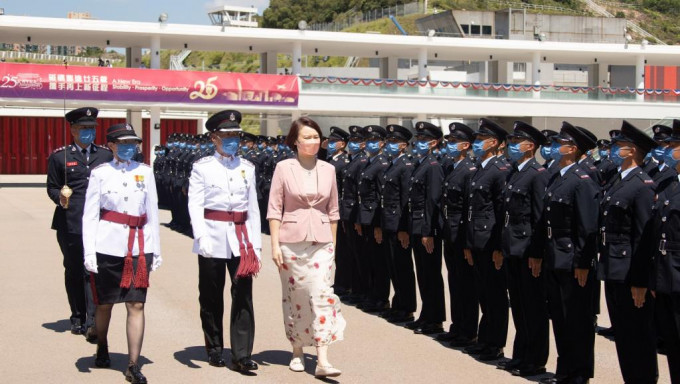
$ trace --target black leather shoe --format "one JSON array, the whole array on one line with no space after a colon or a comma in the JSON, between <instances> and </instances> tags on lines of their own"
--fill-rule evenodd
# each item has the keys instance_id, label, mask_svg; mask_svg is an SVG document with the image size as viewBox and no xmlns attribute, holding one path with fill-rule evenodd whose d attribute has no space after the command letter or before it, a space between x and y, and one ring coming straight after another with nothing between
<instances>
[{"instance_id":1,"label":"black leather shoe","mask_svg":"<svg viewBox=\"0 0 680 384\"><path fill-rule=\"evenodd\" d=\"M489 361L496 360L500 359L504 357L504 353L502 348L489 347L480 352L480 353L477 359L481 361Z\"/></svg>"},{"instance_id":2,"label":"black leather shoe","mask_svg":"<svg viewBox=\"0 0 680 384\"><path fill-rule=\"evenodd\" d=\"M513 359L509 360L501 361L496 364L496 368L508 371L512 371L515 369L520 367L521 363L522 362L518 359Z\"/></svg>"},{"instance_id":3,"label":"black leather shoe","mask_svg":"<svg viewBox=\"0 0 680 384\"><path fill-rule=\"evenodd\" d=\"M539 375L546 372L546 368L533 365L532 363L528 365L522 366L512 369L511 374L514 376L519 376L523 377Z\"/></svg>"},{"instance_id":4,"label":"black leather shoe","mask_svg":"<svg viewBox=\"0 0 680 384\"><path fill-rule=\"evenodd\" d=\"M96 343L98 338L97 335L96 330L94 326L90 326L85 333L85 337L87 342L95 344Z\"/></svg>"},{"instance_id":5,"label":"black leather shoe","mask_svg":"<svg viewBox=\"0 0 680 384\"><path fill-rule=\"evenodd\" d=\"M258 369L258 365L252 359L248 358L243 358L237 361L232 361L232 368L233 370L242 372L249 371L253 371Z\"/></svg>"},{"instance_id":6,"label":"black leather shoe","mask_svg":"<svg viewBox=\"0 0 680 384\"><path fill-rule=\"evenodd\" d=\"M579 377L573 377L569 379L568 383L571 384L589 384L589 378L583 377L577 376Z\"/></svg>"},{"instance_id":7,"label":"black leather shoe","mask_svg":"<svg viewBox=\"0 0 680 384\"><path fill-rule=\"evenodd\" d=\"M129 366L125 374L126 380L134 384L147 384L147 380L145 376L141 372L141 368L136 364L134 364Z\"/></svg>"},{"instance_id":8,"label":"black leather shoe","mask_svg":"<svg viewBox=\"0 0 680 384\"><path fill-rule=\"evenodd\" d=\"M379 317L385 319L387 319L393 316L394 312L395 313L399 311L390 308L379 313L378 316Z\"/></svg>"},{"instance_id":9,"label":"black leather shoe","mask_svg":"<svg viewBox=\"0 0 680 384\"><path fill-rule=\"evenodd\" d=\"M475 344L474 344L467 346L469 347L464 348L463 353L472 355L479 354L487 348L486 345L479 343Z\"/></svg>"},{"instance_id":10,"label":"black leather shoe","mask_svg":"<svg viewBox=\"0 0 680 384\"><path fill-rule=\"evenodd\" d=\"M466 348L475 344L476 340L476 338L470 339L462 337L458 337L450 342L448 346L455 348Z\"/></svg>"},{"instance_id":11,"label":"black leather shoe","mask_svg":"<svg viewBox=\"0 0 680 384\"><path fill-rule=\"evenodd\" d=\"M444 342L448 342L452 341L458 337L457 334L449 331L449 332L444 333L439 335L434 339L437 341Z\"/></svg>"},{"instance_id":12,"label":"black leather shoe","mask_svg":"<svg viewBox=\"0 0 680 384\"><path fill-rule=\"evenodd\" d=\"M394 312L393 315L388 318L387 317L387 321L393 324L400 323L406 323L413 322L414 318L413 313L399 312Z\"/></svg>"},{"instance_id":13,"label":"black leather shoe","mask_svg":"<svg viewBox=\"0 0 680 384\"><path fill-rule=\"evenodd\" d=\"M569 383L569 380L567 376L561 376L555 375L555 376L547 378L540 379L539 383L542 384L565 384Z\"/></svg>"},{"instance_id":14,"label":"black leather shoe","mask_svg":"<svg viewBox=\"0 0 680 384\"><path fill-rule=\"evenodd\" d=\"M598 335L605 337L613 337L615 336L615 332L613 327L608 327L610 328L600 328L597 332Z\"/></svg>"},{"instance_id":15,"label":"black leather shoe","mask_svg":"<svg viewBox=\"0 0 680 384\"><path fill-rule=\"evenodd\" d=\"M415 334L429 335L443 333L444 331L443 327L441 323L426 323L421 326L413 330Z\"/></svg>"},{"instance_id":16,"label":"black leather shoe","mask_svg":"<svg viewBox=\"0 0 680 384\"><path fill-rule=\"evenodd\" d=\"M110 368L111 362L108 351L108 345L98 345L97 348L95 362L95 366L98 368Z\"/></svg>"},{"instance_id":17,"label":"black leather shoe","mask_svg":"<svg viewBox=\"0 0 680 384\"><path fill-rule=\"evenodd\" d=\"M216 367L225 367L226 363L222 356L222 352L220 352L215 351L210 353L208 359L209 365Z\"/></svg>"},{"instance_id":18,"label":"black leather shoe","mask_svg":"<svg viewBox=\"0 0 680 384\"><path fill-rule=\"evenodd\" d=\"M423 325L424 322L421 320L419 319L414 321L408 322L403 326L407 328L407 329L414 330L422 325Z\"/></svg>"},{"instance_id":19,"label":"black leather shoe","mask_svg":"<svg viewBox=\"0 0 680 384\"><path fill-rule=\"evenodd\" d=\"M369 302L364 304L361 309L365 312L368 313L372 313L381 312L386 310L390 308L389 303L390 302L384 301L380 301L378 302Z\"/></svg>"},{"instance_id":20,"label":"black leather shoe","mask_svg":"<svg viewBox=\"0 0 680 384\"><path fill-rule=\"evenodd\" d=\"M86 331L80 320L73 320L71 324L71 333L75 335L83 335Z\"/></svg>"}]
</instances>

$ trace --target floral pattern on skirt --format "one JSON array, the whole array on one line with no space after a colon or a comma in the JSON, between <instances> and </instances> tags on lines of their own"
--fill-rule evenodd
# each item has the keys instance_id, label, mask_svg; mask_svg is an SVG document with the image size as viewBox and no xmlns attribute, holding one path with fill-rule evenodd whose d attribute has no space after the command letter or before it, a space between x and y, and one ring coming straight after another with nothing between
<instances>
[{"instance_id":1,"label":"floral pattern on skirt","mask_svg":"<svg viewBox=\"0 0 680 384\"><path fill-rule=\"evenodd\" d=\"M343 333L346 323L341 313L339 297L335 295L332 287L334 274L334 249L332 243L300 242L302 243L281 243L283 263L280 274L282 287L282 303L286 336L294 347L313 346L324 346L343 339Z\"/></svg>"}]
</instances>

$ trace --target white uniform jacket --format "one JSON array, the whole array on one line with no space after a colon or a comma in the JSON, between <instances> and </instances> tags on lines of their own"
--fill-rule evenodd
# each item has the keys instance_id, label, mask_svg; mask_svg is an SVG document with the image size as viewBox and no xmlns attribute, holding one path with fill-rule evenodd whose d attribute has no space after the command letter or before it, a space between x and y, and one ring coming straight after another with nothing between
<instances>
[{"instance_id":1,"label":"white uniform jacket","mask_svg":"<svg viewBox=\"0 0 680 384\"><path fill-rule=\"evenodd\" d=\"M147 215L147 223L143 226L144 238L144 253L152 253L157 257L161 255L159 232L158 198L153 171L149 166L134 161L126 162L119 162L115 160L102 164L92 170L87 190L83 216L82 231L85 257L93 256L96 252L113 256L125 257L128 251L129 226L100 219L100 211L103 209L135 216ZM138 233L135 233L134 240L133 255L139 255Z\"/></svg>"},{"instance_id":2,"label":"white uniform jacket","mask_svg":"<svg viewBox=\"0 0 680 384\"><path fill-rule=\"evenodd\" d=\"M214 156L205 157L195 162L191 173L188 194L188 205L193 231L194 239L193 253L199 254L199 241L204 235L209 237L213 251L212 257L229 259L233 256L240 256L238 239L236 233L234 223L204 219L204 208L222 211L247 212L246 226L249 239L258 257L261 258L262 249L260 215L257 198L255 168L254 164L238 157L224 157L216 152Z\"/></svg>"}]
</instances>

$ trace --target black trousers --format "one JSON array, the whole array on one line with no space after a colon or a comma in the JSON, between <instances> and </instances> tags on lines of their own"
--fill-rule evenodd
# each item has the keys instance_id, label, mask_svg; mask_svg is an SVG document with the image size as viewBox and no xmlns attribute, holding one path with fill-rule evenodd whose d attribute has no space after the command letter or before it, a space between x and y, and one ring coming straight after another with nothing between
<instances>
[{"instance_id":1,"label":"black trousers","mask_svg":"<svg viewBox=\"0 0 680 384\"><path fill-rule=\"evenodd\" d=\"M56 233L59 246L63 255L63 260L65 284L66 291L71 313L70 318L71 323L80 322L80 324L89 327L94 325L95 311L96 307L94 303L93 296L89 281L89 275L84 267L84 252L83 248L82 235L69 233L65 231L59 230Z\"/></svg>"},{"instance_id":2,"label":"black trousers","mask_svg":"<svg viewBox=\"0 0 680 384\"><path fill-rule=\"evenodd\" d=\"M546 299L545 275L543 272L538 278L533 277L526 258L505 258L508 281L508 289L513 319L516 329L516 333L514 341L512 358L519 360L525 365L545 366L549 353L549 323Z\"/></svg>"},{"instance_id":3,"label":"black trousers","mask_svg":"<svg viewBox=\"0 0 680 384\"><path fill-rule=\"evenodd\" d=\"M368 269L369 263L365 260L361 260L365 257L366 243L365 238L357 233L354 227L354 223L344 221L343 223L346 236L347 251L350 261L352 267L351 272L352 290L353 294L365 295L369 295L370 279L370 270Z\"/></svg>"},{"instance_id":4,"label":"black trousers","mask_svg":"<svg viewBox=\"0 0 680 384\"><path fill-rule=\"evenodd\" d=\"M658 332L663 339L665 344L669 369L672 383L680 383L680 294L673 294L658 292L656 292L655 310Z\"/></svg>"},{"instance_id":5,"label":"black trousers","mask_svg":"<svg viewBox=\"0 0 680 384\"><path fill-rule=\"evenodd\" d=\"M394 291L394 295L392 299L391 307L395 310L403 311L409 313L415 312L417 305L416 301L415 276L412 255L411 243L407 248L403 248L397 237L397 233L391 232L383 232L383 240L388 256L388 270Z\"/></svg>"},{"instance_id":6,"label":"black trousers","mask_svg":"<svg viewBox=\"0 0 680 384\"><path fill-rule=\"evenodd\" d=\"M233 361L251 357L253 348L255 328L254 314L252 298L252 278L242 278L236 279L236 274L240 261L240 257L233 257L229 259L205 258L199 254L198 258L199 272L199 292L200 314L207 352L221 352L224 346L223 339L224 289L227 269L231 282L231 296L230 333L231 355Z\"/></svg>"},{"instance_id":7,"label":"black trousers","mask_svg":"<svg viewBox=\"0 0 680 384\"><path fill-rule=\"evenodd\" d=\"M573 270L545 270L549 313L552 321L556 347L558 353L556 374L573 378L592 378L594 373L594 351L595 329L593 319L593 312L592 299L595 284L594 271L590 271L586 285L582 288L575 279Z\"/></svg>"},{"instance_id":8,"label":"black trousers","mask_svg":"<svg viewBox=\"0 0 680 384\"><path fill-rule=\"evenodd\" d=\"M365 259L368 263L368 270L370 274L370 286L369 297L372 302L388 302L390 293L390 283L388 261L388 253L385 241L380 244L377 243L374 234L374 227L363 225L362 231L366 244L364 255Z\"/></svg>"},{"instance_id":9,"label":"black trousers","mask_svg":"<svg viewBox=\"0 0 680 384\"><path fill-rule=\"evenodd\" d=\"M352 287L352 276L353 260L350 256L348 248L346 232L343 225L338 225L336 237L335 259L336 265L334 284L334 288L336 292L343 291L349 291Z\"/></svg>"},{"instance_id":10,"label":"black trousers","mask_svg":"<svg viewBox=\"0 0 680 384\"><path fill-rule=\"evenodd\" d=\"M645 302L642 308L635 308L632 296L630 284L605 281L605 294L609 311L615 313L613 320L616 332L615 341L619 363L624 381L628 383L656 383L658 378L658 370L656 345L657 341L654 326L654 299L648 289Z\"/></svg>"},{"instance_id":11,"label":"black trousers","mask_svg":"<svg viewBox=\"0 0 680 384\"><path fill-rule=\"evenodd\" d=\"M423 245L421 236L411 236L411 240L414 256L418 284L422 305L421 311L418 320L427 323L441 323L446 320L445 308L444 285L442 275L442 240L436 236L434 239L434 249L432 254L428 253Z\"/></svg>"},{"instance_id":12,"label":"black trousers","mask_svg":"<svg viewBox=\"0 0 680 384\"><path fill-rule=\"evenodd\" d=\"M261 232L268 235L270 234L269 223L267 219L267 215L268 203L269 199L268 196L258 199L258 205L260 212L261 228Z\"/></svg>"},{"instance_id":13,"label":"black trousers","mask_svg":"<svg viewBox=\"0 0 680 384\"><path fill-rule=\"evenodd\" d=\"M474 264L475 278L479 301L482 314L479 325L478 343L486 345L490 347L502 348L505 346L507 337L509 316L507 287L505 265L499 270L496 269L492 259L492 251L487 251L473 250L472 253Z\"/></svg>"},{"instance_id":14,"label":"black trousers","mask_svg":"<svg viewBox=\"0 0 680 384\"><path fill-rule=\"evenodd\" d=\"M472 339L477 338L479 317L479 302L475 280L473 267L468 264L464 257L463 250L463 245L459 242L453 243L449 241L444 241L444 258L448 272L448 282L450 298L450 314L452 323L449 331L465 339Z\"/></svg>"}]
</instances>

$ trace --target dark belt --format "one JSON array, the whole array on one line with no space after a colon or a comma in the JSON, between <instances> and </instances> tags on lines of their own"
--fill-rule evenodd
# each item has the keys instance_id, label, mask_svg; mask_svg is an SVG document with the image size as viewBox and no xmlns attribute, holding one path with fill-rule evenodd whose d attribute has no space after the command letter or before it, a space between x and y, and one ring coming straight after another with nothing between
<instances>
[{"instance_id":1,"label":"dark belt","mask_svg":"<svg viewBox=\"0 0 680 384\"><path fill-rule=\"evenodd\" d=\"M558 228L553 228L549 226L547 228L547 234L548 238L552 238L553 236L558 237L570 237L572 231L570 229Z\"/></svg>"},{"instance_id":2,"label":"dark belt","mask_svg":"<svg viewBox=\"0 0 680 384\"><path fill-rule=\"evenodd\" d=\"M132 254L133 250L135 233L138 235L139 251L139 255L137 269L134 279L134 284L135 288L146 288L149 286L148 275L146 268L146 262L144 250L144 236L143 227L147 222L147 218L146 214L139 216L128 215L128 214L102 209L100 212L100 220L102 220L129 226L128 247L128 251L125 258L123 272L120 284L120 288L130 288L133 275Z\"/></svg>"},{"instance_id":3,"label":"dark belt","mask_svg":"<svg viewBox=\"0 0 680 384\"><path fill-rule=\"evenodd\" d=\"M659 243L659 245L658 250L663 254L661 255L666 255L667 251L679 251L680 249L680 242L676 241L668 241L665 239L661 239Z\"/></svg>"},{"instance_id":4,"label":"dark belt","mask_svg":"<svg viewBox=\"0 0 680 384\"><path fill-rule=\"evenodd\" d=\"M239 249L241 258L237 272L237 277L249 277L256 276L260 269L260 263L254 251L254 249L249 239L246 222L248 216L247 211L241 212L215 210L206 208L204 210L204 218L210 220L226 222L234 222L236 234L239 242Z\"/></svg>"}]
</instances>

